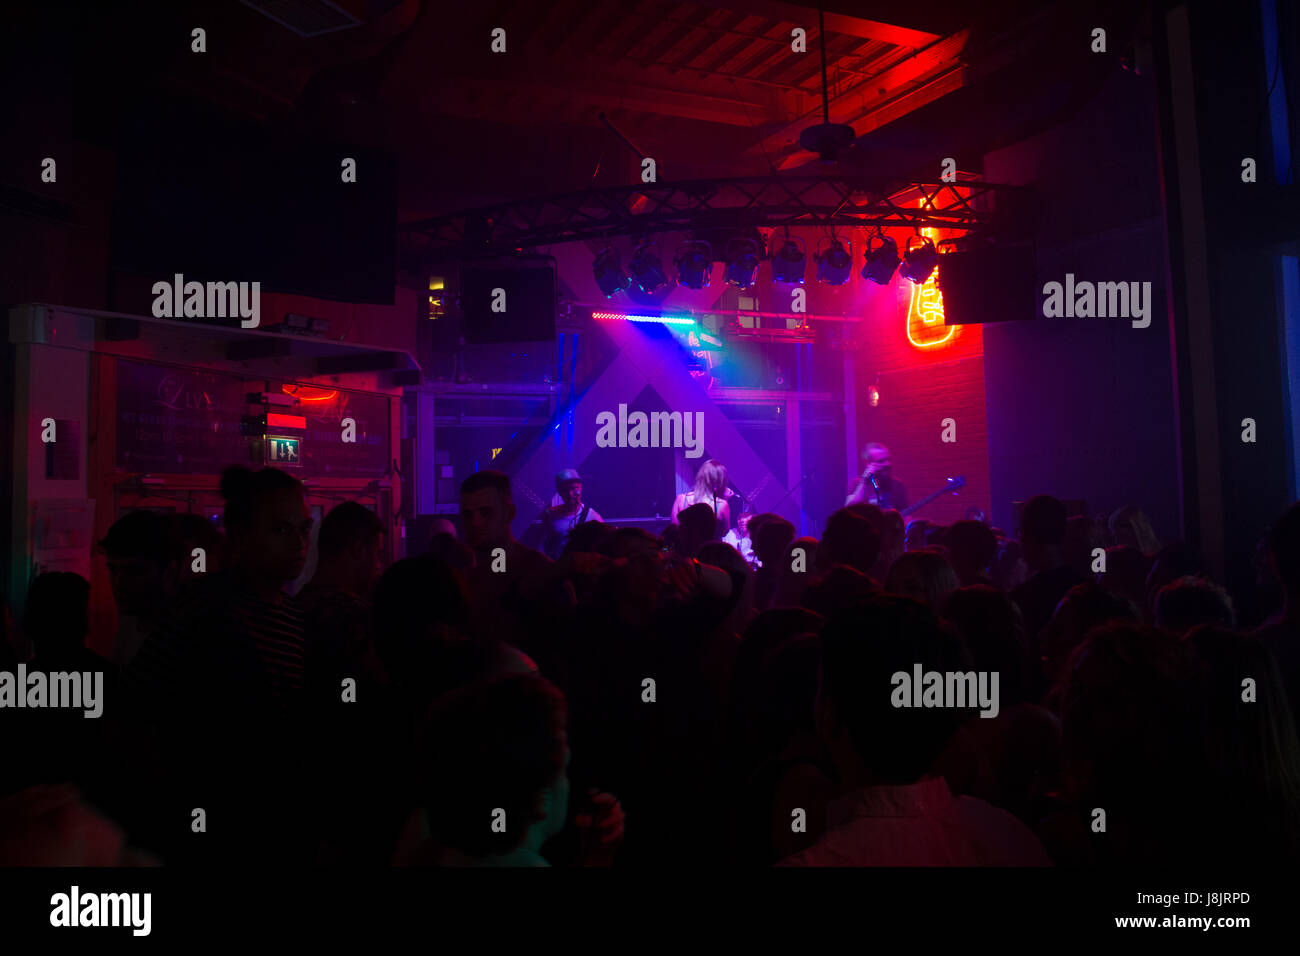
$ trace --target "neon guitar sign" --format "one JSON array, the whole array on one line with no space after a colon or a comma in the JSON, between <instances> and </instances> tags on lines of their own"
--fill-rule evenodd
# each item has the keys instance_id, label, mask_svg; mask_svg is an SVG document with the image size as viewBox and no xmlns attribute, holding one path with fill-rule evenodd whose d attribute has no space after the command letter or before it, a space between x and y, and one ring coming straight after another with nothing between
<instances>
[{"instance_id":1,"label":"neon guitar sign","mask_svg":"<svg viewBox=\"0 0 1300 956\"><path fill-rule=\"evenodd\" d=\"M907 318L907 337L915 348L931 348L949 343L956 331L957 326L945 326L942 295L937 286L937 268L923 284L911 284L911 296ZM921 231L923 236L933 239L934 229L924 227Z\"/></svg>"}]
</instances>

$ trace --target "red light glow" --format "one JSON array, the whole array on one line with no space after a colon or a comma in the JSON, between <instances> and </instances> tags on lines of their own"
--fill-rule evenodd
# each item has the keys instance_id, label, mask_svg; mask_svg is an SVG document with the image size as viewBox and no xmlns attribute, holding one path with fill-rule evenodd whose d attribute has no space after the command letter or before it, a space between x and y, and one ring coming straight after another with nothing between
<instances>
[{"instance_id":1,"label":"red light glow","mask_svg":"<svg viewBox=\"0 0 1300 956\"><path fill-rule=\"evenodd\" d=\"M937 286L937 268L923 284L911 283L911 295L907 318L907 336L912 345L917 348L932 348L947 344L955 335L957 326L944 326L944 315L942 295ZM934 239L934 228L923 228L921 233L928 238Z\"/></svg>"},{"instance_id":2,"label":"red light glow","mask_svg":"<svg viewBox=\"0 0 1300 956\"><path fill-rule=\"evenodd\" d=\"M283 384L282 391L286 394L293 396L303 403L316 402L330 402L338 396L338 389L325 389L294 384Z\"/></svg>"}]
</instances>

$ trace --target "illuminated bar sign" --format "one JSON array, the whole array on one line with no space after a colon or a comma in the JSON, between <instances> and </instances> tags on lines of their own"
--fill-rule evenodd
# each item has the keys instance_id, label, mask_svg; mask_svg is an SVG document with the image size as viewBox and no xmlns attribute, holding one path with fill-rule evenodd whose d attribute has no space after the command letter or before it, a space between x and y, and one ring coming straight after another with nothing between
<instances>
[{"instance_id":1,"label":"illuminated bar sign","mask_svg":"<svg viewBox=\"0 0 1300 956\"><path fill-rule=\"evenodd\" d=\"M267 436L266 440L267 448L267 463L273 465L292 466L297 467L301 465L301 439L283 436Z\"/></svg>"},{"instance_id":2,"label":"illuminated bar sign","mask_svg":"<svg viewBox=\"0 0 1300 956\"><path fill-rule=\"evenodd\" d=\"M241 418L246 412L247 383L243 378L196 369L156 366L120 359L116 362L116 467L127 473L219 475L226 466L249 461L249 443L241 433Z\"/></svg>"},{"instance_id":3,"label":"illuminated bar sign","mask_svg":"<svg viewBox=\"0 0 1300 956\"><path fill-rule=\"evenodd\" d=\"M938 272L937 268L922 284L911 284L911 293L907 321L907 336L912 345L919 349L936 347L949 342L958 330L956 325L945 325L943 297L936 283ZM924 237L933 239L936 230L924 227L921 231Z\"/></svg>"}]
</instances>

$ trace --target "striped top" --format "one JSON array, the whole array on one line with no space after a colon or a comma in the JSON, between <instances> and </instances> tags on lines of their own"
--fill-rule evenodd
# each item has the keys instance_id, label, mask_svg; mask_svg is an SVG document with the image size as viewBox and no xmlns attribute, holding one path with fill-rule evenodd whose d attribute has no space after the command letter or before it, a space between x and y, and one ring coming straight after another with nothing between
<instances>
[{"instance_id":1,"label":"striped top","mask_svg":"<svg viewBox=\"0 0 1300 956\"><path fill-rule=\"evenodd\" d=\"M143 645L124 673L125 690L151 721L166 721L189 714L218 720L263 717L285 717L297 712L304 683L304 633L302 608L292 598L266 601L226 572L218 572L198 582L177 603ZM195 712L200 708L210 711L205 715Z\"/></svg>"}]
</instances>

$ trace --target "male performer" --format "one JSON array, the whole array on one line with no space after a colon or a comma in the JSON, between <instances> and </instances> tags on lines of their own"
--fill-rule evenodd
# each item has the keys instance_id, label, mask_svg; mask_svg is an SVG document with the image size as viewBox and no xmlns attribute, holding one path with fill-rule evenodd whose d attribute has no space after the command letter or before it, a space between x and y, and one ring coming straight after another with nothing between
<instances>
[{"instance_id":1,"label":"male performer","mask_svg":"<svg viewBox=\"0 0 1300 956\"><path fill-rule=\"evenodd\" d=\"M560 471L556 477L557 498L559 502L542 513L541 520L543 529L542 550L550 557L557 560L562 553L569 533L578 525L588 521L603 522L603 518L591 507L582 503L582 480L577 470L571 468Z\"/></svg>"},{"instance_id":2,"label":"male performer","mask_svg":"<svg viewBox=\"0 0 1300 956\"><path fill-rule=\"evenodd\" d=\"M865 446L862 455L866 464L861 476L855 480L846 499L845 506L863 502L876 505L884 509L904 509L908 503L906 489L901 482L893 478L889 449L881 443L871 442Z\"/></svg>"}]
</instances>

